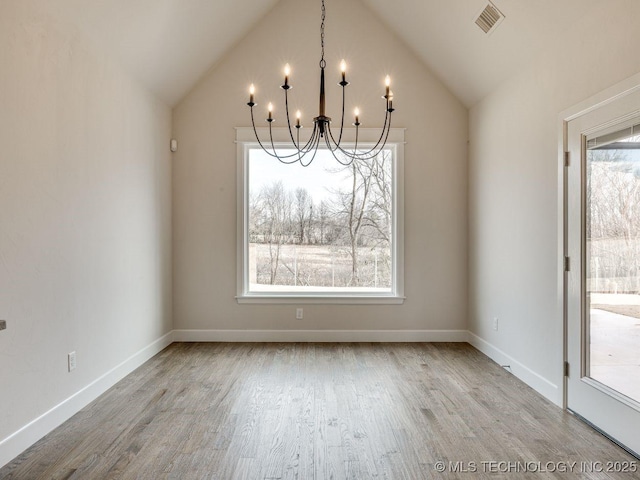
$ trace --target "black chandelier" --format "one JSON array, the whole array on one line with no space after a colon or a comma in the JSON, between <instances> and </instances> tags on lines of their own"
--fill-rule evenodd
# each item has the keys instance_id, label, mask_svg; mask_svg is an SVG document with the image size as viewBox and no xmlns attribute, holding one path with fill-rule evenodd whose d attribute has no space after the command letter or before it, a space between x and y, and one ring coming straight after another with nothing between
<instances>
[{"instance_id":1,"label":"black chandelier","mask_svg":"<svg viewBox=\"0 0 640 480\"><path fill-rule=\"evenodd\" d=\"M344 165L349 165L355 160L368 160L377 156L384 147L387 141L391 126L391 115L394 110L393 105L393 94L390 89L390 78L387 74L385 81L385 93L382 98L386 101L385 116L382 131L377 141L371 148L358 150L359 130L360 125L358 108L354 110L355 142L352 149L341 145L343 137L345 110L345 87L350 84L346 80L346 62L342 59L341 66L341 80L338 84L342 87L342 113L339 133L336 140L331 130L331 118L325 115L325 69L326 65L324 48L326 11L325 0L322 0L322 9L320 34L321 44L319 110L318 116L313 119L313 130L308 141L303 146L300 141L301 119L301 111L296 111L295 136L290 120L288 92L292 88L289 82L290 68L287 63L284 70L284 83L281 87L284 92L287 127L292 145L280 147L289 150L293 149L293 153L283 154L282 150L278 153L273 137L272 126L274 121L272 104L268 103L268 113L269 141L263 143L259 137L254 120L254 107L258 104L254 102L255 88L253 84L249 88L250 97L247 104L250 108L252 125L258 143L266 153L284 163L290 164L298 162L303 166L309 166L314 159L321 142L324 141L328 150L338 162Z\"/></svg>"}]
</instances>

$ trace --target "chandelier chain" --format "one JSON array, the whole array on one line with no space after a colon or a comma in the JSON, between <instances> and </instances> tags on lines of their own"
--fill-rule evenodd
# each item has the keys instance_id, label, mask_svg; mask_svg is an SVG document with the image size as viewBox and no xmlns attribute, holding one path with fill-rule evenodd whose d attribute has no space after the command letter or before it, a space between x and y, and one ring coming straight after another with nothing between
<instances>
[{"instance_id":1,"label":"chandelier chain","mask_svg":"<svg viewBox=\"0 0 640 480\"><path fill-rule=\"evenodd\" d=\"M320 68L326 68L326 62L324 57L325 55L325 23L326 13L325 2L326 1L322 0L322 5L321 28L321 53Z\"/></svg>"}]
</instances>

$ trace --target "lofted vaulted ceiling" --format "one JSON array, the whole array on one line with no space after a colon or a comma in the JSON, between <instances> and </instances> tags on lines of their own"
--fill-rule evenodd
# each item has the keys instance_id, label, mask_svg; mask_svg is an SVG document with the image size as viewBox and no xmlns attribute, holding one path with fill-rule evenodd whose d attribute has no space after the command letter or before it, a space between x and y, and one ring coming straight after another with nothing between
<instances>
[{"instance_id":1,"label":"lofted vaulted ceiling","mask_svg":"<svg viewBox=\"0 0 640 480\"><path fill-rule=\"evenodd\" d=\"M46 0L46 7L57 16L73 24L98 47L121 63L131 74L168 104L175 105L214 64L221 59L279 0Z\"/></svg>"},{"instance_id":2,"label":"lofted vaulted ceiling","mask_svg":"<svg viewBox=\"0 0 640 480\"><path fill-rule=\"evenodd\" d=\"M362 7L372 9L388 26L448 87L465 105L472 106L535 57L548 49L561 46L561 40L573 23L598 14L607 2L623 2L636 0L534 0L492 0L507 18L488 36L474 24L475 18L489 1L482 0L354 0L362 2ZM73 22L95 44L112 55L143 84L170 105L175 105L209 69L213 66L281 0L94 0L49 0L46 5L67 21ZM320 5L320 0L298 0L307 2ZM332 2L345 0L326 0L328 12Z\"/></svg>"}]
</instances>

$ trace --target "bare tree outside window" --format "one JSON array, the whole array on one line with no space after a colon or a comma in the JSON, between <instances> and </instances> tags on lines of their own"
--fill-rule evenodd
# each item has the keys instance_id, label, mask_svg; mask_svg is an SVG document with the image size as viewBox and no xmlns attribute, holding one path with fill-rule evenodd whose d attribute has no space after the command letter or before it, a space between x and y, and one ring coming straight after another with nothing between
<instances>
[{"instance_id":1,"label":"bare tree outside window","mask_svg":"<svg viewBox=\"0 0 640 480\"><path fill-rule=\"evenodd\" d=\"M587 236L591 262L589 267L591 292L610 293L640 294L640 152L636 150L606 149L589 151L587 200L590 214L587 219ZM628 138L628 141L638 142L640 137Z\"/></svg>"},{"instance_id":2,"label":"bare tree outside window","mask_svg":"<svg viewBox=\"0 0 640 480\"><path fill-rule=\"evenodd\" d=\"M261 291L275 291L299 288L325 290L354 288L363 291L390 292L393 285L393 226L394 158L392 149L386 149L369 161L356 161L347 166L341 166L327 151L319 153L312 171L298 165L283 165L253 149L249 158L249 199L248 210L250 270L251 287Z\"/></svg>"}]
</instances>

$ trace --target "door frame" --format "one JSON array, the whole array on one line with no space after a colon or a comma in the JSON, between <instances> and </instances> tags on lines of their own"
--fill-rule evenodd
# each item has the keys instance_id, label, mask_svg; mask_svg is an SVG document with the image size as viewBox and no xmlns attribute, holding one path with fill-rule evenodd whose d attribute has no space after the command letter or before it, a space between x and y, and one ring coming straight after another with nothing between
<instances>
[{"instance_id":1,"label":"door frame","mask_svg":"<svg viewBox=\"0 0 640 480\"><path fill-rule=\"evenodd\" d=\"M563 360L562 405L563 409L568 410L568 378L566 368L568 364L569 321L568 314L568 272L565 266L565 259L568 254L568 168L566 161L569 148L568 128L569 122L621 99L640 90L640 73L639 73L579 103L560 113L558 123L558 224L557 261L558 268L557 277L559 297L559 310L562 314L563 324ZM572 268L581 268L581 259L572 259ZM583 160L580 158L570 158L569 162L573 165ZM582 365L572 365L571 369L575 371L581 370ZM601 432L606 436L606 432Z\"/></svg>"}]
</instances>

